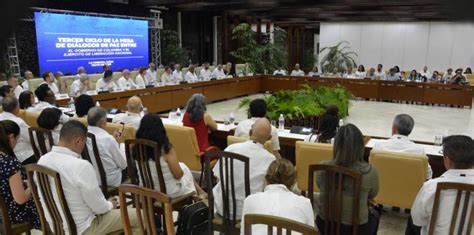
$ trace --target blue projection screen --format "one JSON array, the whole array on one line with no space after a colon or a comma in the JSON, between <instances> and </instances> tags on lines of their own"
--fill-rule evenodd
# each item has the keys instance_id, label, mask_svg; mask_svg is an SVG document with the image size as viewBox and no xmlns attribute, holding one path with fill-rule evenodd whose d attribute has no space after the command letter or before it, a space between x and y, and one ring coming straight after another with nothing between
<instances>
[{"instance_id":1,"label":"blue projection screen","mask_svg":"<svg viewBox=\"0 0 474 235\"><path fill-rule=\"evenodd\" d=\"M35 12L35 16L36 32L40 72L43 73L47 71L68 73L75 74L79 66L85 67L87 73L91 73L102 72L102 66L105 64L111 65L112 70L120 69L133 69L148 65L148 22L145 20L136 20L98 17L45 13Z\"/></svg>"}]
</instances>

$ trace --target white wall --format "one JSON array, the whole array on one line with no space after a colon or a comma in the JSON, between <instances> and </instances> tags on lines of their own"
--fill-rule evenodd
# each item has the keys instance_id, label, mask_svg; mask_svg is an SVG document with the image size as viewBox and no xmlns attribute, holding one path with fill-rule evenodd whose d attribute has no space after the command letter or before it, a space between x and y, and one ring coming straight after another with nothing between
<instances>
[{"instance_id":1,"label":"white wall","mask_svg":"<svg viewBox=\"0 0 474 235\"><path fill-rule=\"evenodd\" d=\"M356 23L321 23L320 34L320 48L328 46L334 46L339 42L345 40L350 42L351 50L355 52L359 55L355 62L362 64L367 68L374 67L381 62L386 70L396 65L400 66L401 70L421 69L424 65L428 66L430 71L438 70L445 71L448 67L457 68L474 67L474 24L466 23L428 22L404 23L382 23L358 22ZM320 59L325 55L320 54Z\"/></svg>"}]
</instances>

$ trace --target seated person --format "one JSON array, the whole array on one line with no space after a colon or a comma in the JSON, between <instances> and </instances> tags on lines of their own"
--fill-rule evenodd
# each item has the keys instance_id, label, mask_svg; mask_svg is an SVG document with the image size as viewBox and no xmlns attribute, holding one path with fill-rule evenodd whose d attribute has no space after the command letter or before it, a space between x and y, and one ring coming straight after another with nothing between
<instances>
[{"instance_id":1,"label":"seated person","mask_svg":"<svg viewBox=\"0 0 474 235\"><path fill-rule=\"evenodd\" d=\"M20 95L18 100L19 100L20 109L28 111L32 111L34 108L35 102L35 98L34 94L30 91L23 91Z\"/></svg>"},{"instance_id":2,"label":"seated person","mask_svg":"<svg viewBox=\"0 0 474 235\"><path fill-rule=\"evenodd\" d=\"M234 76L235 74L235 70L232 63L231 62L227 62L226 65L223 66L223 69L226 76Z\"/></svg>"},{"instance_id":3,"label":"seated person","mask_svg":"<svg viewBox=\"0 0 474 235\"><path fill-rule=\"evenodd\" d=\"M238 137L242 137L249 138L249 134L253 124L259 119L266 117L267 109L265 101L262 99L255 99L250 103L249 107L249 111L251 118L240 122L237 126L234 132L234 136ZM273 153L277 158L281 157L279 152L280 146L278 134L278 130L273 125L271 128L271 140L273 149Z\"/></svg>"},{"instance_id":4,"label":"seated person","mask_svg":"<svg viewBox=\"0 0 474 235\"><path fill-rule=\"evenodd\" d=\"M374 68L370 68L367 74L366 78L370 80L377 80L377 76L375 74L375 70Z\"/></svg>"},{"instance_id":5,"label":"seated person","mask_svg":"<svg viewBox=\"0 0 474 235\"><path fill-rule=\"evenodd\" d=\"M7 83L7 84L11 86L13 91L14 96L15 96L18 100L19 96L23 90L23 89L18 83L18 78L14 75L12 75L8 78Z\"/></svg>"},{"instance_id":6,"label":"seated person","mask_svg":"<svg viewBox=\"0 0 474 235\"><path fill-rule=\"evenodd\" d=\"M223 69L223 67L220 63L214 70L211 74L211 78L222 79L226 77L225 73Z\"/></svg>"},{"instance_id":7,"label":"seated person","mask_svg":"<svg viewBox=\"0 0 474 235\"><path fill-rule=\"evenodd\" d=\"M277 75L286 76L287 74L286 70L285 70L281 67L278 68L278 69L274 71L273 75Z\"/></svg>"},{"instance_id":8,"label":"seated person","mask_svg":"<svg viewBox=\"0 0 474 235\"><path fill-rule=\"evenodd\" d=\"M44 109L49 108L53 108L57 109L56 104L56 97L47 84L42 84L35 90L35 94L38 100L38 103L29 111L33 112L37 112L39 113L43 111ZM62 114L60 120L61 123L65 123L69 120L68 116L64 114Z\"/></svg>"},{"instance_id":9,"label":"seated person","mask_svg":"<svg viewBox=\"0 0 474 235\"><path fill-rule=\"evenodd\" d=\"M86 94L89 89L90 91L90 82L89 78L87 74L81 74L83 75L78 75L78 79L75 80L71 85L69 92L69 96L74 97L76 97L82 94Z\"/></svg>"},{"instance_id":10,"label":"seated person","mask_svg":"<svg viewBox=\"0 0 474 235\"><path fill-rule=\"evenodd\" d=\"M60 110L56 108L47 108L42 111L38 117L37 122L38 126L44 129L51 130L54 143L55 146L58 143L59 139L59 134L62 127L62 125L60 122L60 118L62 114L61 110Z\"/></svg>"},{"instance_id":11,"label":"seated person","mask_svg":"<svg viewBox=\"0 0 474 235\"><path fill-rule=\"evenodd\" d=\"M249 196L244 200L243 205L241 224L244 224L244 219L246 214L256 214L276 216L295 221L315 227L314 212L310 200L304 196L298 195L292 192L293 187L296 182L296 173L295 168L289 160L285 159L277 159L271 163L265 176L266 186L263 192L259 192ZM254 225L252 228L252 234L266 234L267 230L267 227L262 225ZM242 235L244 226L241 226Z\"/></svg>"},{"instance_id":12,"label":"seated person","mask_svg":"<svg viewBox=\"0 0 474 235\"><path fill-rule=\"evenodd\" d=\"M379 215L373 210L369 211L368 204L375 198L378 193L379 187L379 179L377 170L364 160L364 143L363 136L359 129L354 124L348 124L341 127L336 136L333 151L333 159L328 161L321 162L321 164L334 165L342 166L359 172L362 174L360 198L358 234L375 234L378 232L371 230L378 227ZM340 227L340 234L352 234L352 219L353 187L348 187L344 189L342 197L343 204L342 207L342 223ZM320 190L320 195L318 204L319 212L316 221L319 231L325 231L325 224L326 212L328 188L325 172L318 172L317 177L317 183ZM375 214L369 215L371 213Z\"/></svg>"},{"instance_id":13,"label":"seated person","mask_svg":"<svg viewBox=\"0 0 474 235\"><path fill-rule=\"evenodd\" d=\"M207 193L196 183L190 170L185 164L178 161L177 155L167 136L166 131L159 115L155 114L148 114L144 116L136 133L136 138L150 140L156 142L161 148L162 155L158 156L163 176L165 182L167 195L174 198L193 192L200 198L207 198ZM147 155L150 169L154 184L154 189L160 192L160 187L156 167L154 160L154 153L147 149Z\"/></svg>"},{"instance_id":14,"label":"seated person","mask_svg":"<svg viewBox=\"0 0 474 235\"><path fill-rule=\"evenodd\" d=\"M195 72L195 68L193 64L189 65L187 73L186 72L184 80L191 83L193 82L197 82L198 80L198 78Z\"/></svg>"},{"instance_id":15,"label":"seated person","mask_svg":"<svg viewBox=\"0 0 474 235\"><path fill-rule=\"evenodd\" d=\"M120 149L119 141L123 133L115 132L113 136L108 133L105 129L107 125L107 112L102 107L94 107L89 110L87 117L88 127L88 132L94 134L95 136L99 154L106 174L107 182L107 186L118 187L126 177L122 177L122 173L127 167L125 152ZM93 156L93 150L91 141L87 141L87 145L91 156ZM96 178L100 179L99 171Z\"/></svg>"},{"instance_id":16,"label":"seated person","mask_svg":"<svg viewBox=\"0 0 474 235\"><path fill-rule=\"evenodd\" d=\"M172 71L170 67L166 66L164 70L164 73L162 74L160 79L163 84L168 84L176 82L174 81L174 77L172 75ZM180 81L175 81L178 82Z\"/></svg>"},{"instance_id":17,"label":"seated person","mask_svg":"<svg viewBox=\"0 0 474 235\"><path fill-rule=\"evenodd\" d=\"M318 76L322 75L321 74L319 71L318 67L316 66L313 67L313 68L308 74L309 77Z\"/></svg>"},{"instance_id":18,"label":"seated person","mask_svg":"<svg viewBox=\"0 0 474 235\"><path fill-rule=\"evenodd\" d=\"M28 91L29 89L29 85L28 81L34 78L34 76L32 72L30 71L25 71L24 74L24 80L21 85L22 86L24 91Z\"/></svg>"},{"instance_id":19,"label":"seated person","mask_svg":"<svg viewBox=\"0 0 474 235\"><path fill-rule=\"evenodd\" d=\"M135 83L138 89L139 88L145 88L146 86L146 81L145 79L147 72L146 68L141 68L140 67L139 72L135 79Z\"/></svg>"},{"instance_id":20,"label":"seated person","mask_svg":"<svg viewBox=\"0 0 474 235\"><path fill-rule=\"evenodd\" d=\"M389 74L385 76L385 80L390 81L397 81L402 80L401 76L397 74L396 69L394 68L392 68L389 70Z\"/></svg>"},{"instance_id":21,"label":"seated person","mask_svg":"<svg viewBox=\"0 0 474 235\"><path fill-rule=\"evenodd\" d=\"M448 84L459 85L464 85L469 84L469 83L466 78L466 77L462 75L462 69L460 68L455 71L455 75L448 81L447 82Z\"/></svg>"},{"instance_id":22,"label":"seated person","mask_svg":"<svg viewBox=\"0 0 474 235\"><path fill-rule=\"evenodd\" d=\"M454 75L453 70L452 68L448 68L447 72L444 74L443 79L444 82L449 81Z\"/></svg>"},{"instance_id":23,"label":"seated person","mask_svg":"<svg viewBox=\"0 0 474 235\"><path fill-rule=\"evenodd\" d=\"M116 83L112 80L113 78L113 72L109 70L106 70L104 73L104 77L98 80L96 84L96 91L99 92L109 91L113 91L117 89L117 87Z\"/></svg>"},{"instance_id":24,"label":"seated person","mask_svg":"<svg viewBox=\"0 0 474 235\"><path fill-rule=\"evenodd\" d=\"M112 120L113 123L120 123L129 124L133 125L137 130L139 126L142 116L143 107L141 99L137 96L133 96L128 100L127 105L127 111L124 113L120 113L115 115Z\"/></svg>"},{"instance_id":25,"label":"seated person","mask_svg":"<svg viewBox=\"0 0 474 235\"><path fill-rule=\"evenodd\" d=\"M185 126L194 128L196 135L199 147L200 152L204 152L210 147L208 136L209 131L213 131L217 130L217 125L213 118L206 112L207 108L206 109L207 102L206 97L201 94L195 94L187 101L186 111L183 117L183 125Z\"/></svg>"},{"instance_id":26,"label":"seated person","mask_svg":"<svg viewBox=\"0 0 474 235\"><path fill-rule=\"evenodd\" d=\"M76 111L75 117L80 117L78 118L86 117L89 110L90 109L96 106L91 96L85 94L78 96L75 102L75 113Z\"/></svg>"},{"instance_id":27,"label":"seated person","mask_svg":"<svg viewBox=\"0 0 474 235\"><path fill-rule=\"evenodd\" d=\"M415 69L413 69L408 77L406 81L408 81L421 82L422 80L421 78Z\"/></svg>"},{"instance_id":28,"label":"seated person","mask_svg":"<svg viewBox=\"0 0 474 235\"><path fill-rule=\"evenodd\" d=\"M182 81L183 79L183 75L182 73L180 64L175 64L174 71L172 73L173 81L176 83L178 83Z\"/></svg>"},{"instance_id":29,"label":"seated person","mask_svg":"<svg viewBox=\"0 0 474 235\"><path fill-rule=\"evenodd\" d=\"M305 142L320 143L331 143L331 139L335 137L338 129L339 127L339 123L338 108L335 106L329 106L324 114L322 115L319 130L317 130L316 134L311 134L305 138Z\"/></svg>"},{"instance_id":30,"label":"seated person","mask_svg":"<svg viewBox=\"0 0 474 235\"><path fill-rule=\"evenodd\" d=\"M0 122L0 181L2 186L0 192L1 197L3 198L6 208L2 208L2 210L7 210L8 216L11 224L29 223L36 229L40 229L40 222L36 207L31 194L31 187L27 184L23 184L27 177L24 173L23 166L17 158L13 150L16 146L20 133L20 127L14 122L10 120L4 120Z\"/></svg>"},{"instance_id":31,"label":"seated person","mask_svg":"<svg viewBox=\"0 0 474 235\"><path fill-rule=\"evenodd\" d=\"M145 80L146 85L156 85L157 81L157 74L156 65L153 63L149 63L149 68L146 72L145 78L146 82Z\"/></svg>"},{"instance_id":32,"label":"seated person","mask_svg":"<svg viewBox=\"0 0 474 235\"><path fill-rule=\"evenodd\" d=\"M375 80L385 80L386 74L384 70L383 71L383 66L382 64L378 64L377 67L377 69L374 74L376 78Z\"/></svg>"},{"instance_id":33,"label":"seated person","mask_svg":"<svg viewBox=\"0 0 474 235\"><path fill-rule=\"evenodd\" d=\"M291 76L303 76L305 75L304 70L303 72L300 68L300 66L297 62L297 64L295 64L294 71L293 69L290 75Z\"/></svg>"},{"instance_id":34,"label":"seated person","mask_svg":"<svg viewBox=\"0 0 474 235\"><path fill-rule=\"evenodd\" d=\"M424 66L422 72L420 72L420 77L425 81L431 77L432 77L432 76L431 72L428 71L428 67L426 66Z\"/></svg>"},{"instance_id":35,"label":"seated person","mask_svg":"<svg viewBox=\"0 0 474 235\"><path fill-rule=\"evenodd\" d=\"M345 78L352 79L357 78L355 74L354 75L352 67L348 67L347 69L347 73L345 73L343 77Z\"/></svg>"},{"instance_id":36,"label":"seated person","mask_svg":"<svg viewBox=\"0 0 474 235\"><path fill-rule=\"evenodd\" d=\"M441 198L438 210L438 217L434 226L435 230L429 231L430 222L434 204L435 193L437 189L437 184L443 182L470 184L474 183L474 142L469 136L448 136L443 142L444 165L447 170L442 176L426 181L418 193L411 209L411 216L408 223L406 234L421 234L429 234L429 232L433 232L433 234L450 234L450 226L452 218L452 213L456 199L456 193L450 193L445 191L440 194ZM467 220L464 224L464 231L467 231ZM456 218L462 218L459 213ZM471 194L471 206L473 200ZM460 209L458 213L462 211Z\"/></svg>"},{"instance_id":37,"label":"seated person","mask_svg":"<svg viewBox=\"0 0 474 235\"><path fill-rule=\"evenodd\" d=\"M238 143L228 146L224 151L235 153L249 158L250 176L249 174L250 186L250 194L254 194L263 191L266 183L265 180L265 176L269 166L276 158L264 148L264 144L271 136L271 126L269 121L265 118L261 118L254 123L250 135L250 140L242 143ZM232 219L234 212L237 219L241 219L242 215L243 202L245 198L244 181L244 168L243 164L234 164L234 179L236 206L236 211L229 210L229 212ZM216 212L223 217L223 207L221 181L225 181L227 179L220 179L213 189L214 201ZM220 176L220 170L219 163L217 163L214 168L214 175L218 177ZM232 201L228 208L233 208Z\"/></svg>"},{"instance_id":38,"label":"seated person","mask_svg":"<svg viewBox=\"0 0 474 235\"><path fill-rule=\"evenodd\" d=\"M207 81L209 80L211 76L211 72L209 68L209 64L208 62L204 62L202 65L203 68L201 70L199 76L201 80Z\"/></svg>"},{"instance_id":39,"label":"seated person","mask_svg":"<svg viewBox=\"0 0 474 235\"><path fill-rule=\"evenodd\" d=\"M122 77L118 79L117 84L120 89L127 90L133 89L137 88L137 86L133 80L131 79L131 75L129 70L128 69L124 69L122 72Z\"/></svg>"},{"instance_id":40,"label":"seated person","mask_svg":"<svg viewBox=\"0 0 474 235\"><path fill-rule=\"evenodd\" d=\"M104 196L99 186L94 169L90 162L80 157L87 139L87 129L82 123L73 120L66 123L61 130L58 146L54 146L50 152L42 156L38 162L39 165L50 168L59 174L62 180L62 186L65 198L72 216L75 223L78 234L90 235L97 234L106 234L123 230L124 226L122 222L121 213L118 207L118 201L115 197L107 201ZM128 213L133 234L140 234L142 230L138 227L136 213ZM40 199L44 202L41 192Z\"/></svg>"},{"instance_id":41,"label":"seated person","mask_svg":"<svg viewBox=\"0 0 474 235\"><path fill-rule=\"evenodd\" d=\"M22 119L17 116L20 110L18 100L14 97L8 97L2 100L2 107L3 111L0 115L0 121L7 120L13 121L19 128L19 137L17 140L16 144L13 149L17 159L24 164L35 162L34 154L31 146L28 129L29 129L29 125Z\"/></svg>"},{"instance_id":42,"label":"seated person","mask_svg":"<svg viewBox=\"0 0 474 235\"><path fill-rule=\"evenodd\" d=\"M392 126L392 137L387 140L383 140L379 141L374 144L373 149L377 149L387 151L410 153L421 155L425 155L424 148L411 141L408 137L411 133L413 129L415 124L414 119L410 116L406 114L400 114L395 117ZM431 167L428 163L427 179L431 179L432 173Z\"/></svg>"},{"instance_id":43,"label":"seated person","mask_svg":"<svg viewBox=\"0 0 474 235\"><path fill-rule=\"evenodd\" d=\"M367 77L367 72L365 71L365 67L363 65L359 65L357 71L355 73L356 78L361 79L363 79Z\"/></svg>"},{"instance_id":44,"label":"seated person","mask_svg":"<svg viewBox=\"0 0 474 235\"><path fill-rule=\"evenodd\" d=\"M426 81L432 83L437 83L441 82L442 78L439 74L438 71L434 71L432 74L432 77L431 77Z\"/></svg>"},{"instance_id":45,"label":"seated person","mask_svg":"<svg viewBox=\"0 0 474 235\"><path fill-rule=\"evenodd\" d=\"M44 72L42 76L44 81L39 85L43 84L47 84L51 90L55 95L58 94L59 94L59 89L54 80L55 79L52 72Z\"/></svg>"}]
</instances>

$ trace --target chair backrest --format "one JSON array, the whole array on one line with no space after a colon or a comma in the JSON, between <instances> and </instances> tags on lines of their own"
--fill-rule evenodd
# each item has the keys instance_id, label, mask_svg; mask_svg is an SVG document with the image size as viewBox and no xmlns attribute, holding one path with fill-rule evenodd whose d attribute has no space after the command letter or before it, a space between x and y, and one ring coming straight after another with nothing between
<instances>
[{"instance_id":1,"label":"chair backrest","mask_svg":"<svg viewBox=\"0 0 474 235\"><path fill-rule=\"evenodd\" d=\"M244 163L244 179L245 198L250 194L249 165L249 158L241 155L229 152L221 151L215 150L217 151L209 151L205 153L204 177L205 177L209 203L209 221L213 221L214 211L214 196L212 191L213 181L211 161L217 158L218 162L214 167L219 167L219 175L215 176L220 179L221 190L223 209L223 227L235 227L236 221L241 218L236 218L236 201L235 180L241 180L234 177L234 163ZM210 223L210 231L212 231L212 223ZM232 210L232 218L230 215ZM232 203L232 209L230 207Z\"/></svg>"},{"instance_id":2,"label":"chair backrest","mask_svg":"<svg viewBox=\"0 0 474 235\"><path fill-rule=\"evenodd\" d=\"M467 74L466 77L467 81L469 82L471 86L474 86L474 74Z\"/></svg>"},{"instance_id":3,"label":"chair backrest","mask_svg":"<svg viewBox=\"0 0 474 235\"><path fill-rule=\"evenodd\" d=\"M25 166L28 175L28 179L39 216L42 226L42 231L48 231L48 225L45 213L45 209L47 211L51 219L52 224L49 224L49 228L51 228L54 234L59 235L66 234L64 230L64 225L67 225L70 234L77 234L76 225L70 212L64 193L59 173L47 167L35 164L30 164ZM53 190L52 184L54 184L54 188ZM40 193L42 197L40 198Z\"/></svg>"},{"instance_id":4,"label":"chair backrest","mask_svg":"<svg viewBox=\"0 0 474 235\"><path fill-rule=\"evenodd\" d=\"M140 182L142 186L159 191L165 194L167 193L163 175L160 162L161 152L161 148L156 142L148 140L142 139L130 139L125 141L125 145L126 155L128 167L128 173L131 177L132 183L136 184ZM149 162L150 157L149 154L153 154L152 159L154 160L157 172L160 189L155 189L154 185L154 181L150 167ZM139 176L131 171L135 163L139 171L138 172Z\"/></svg>"},{"instance_id":5,"label":"chair backrest","mask_svg":"<svg viewBox=\"0 0 474 235\"><path fill-rule=\"evenodd\" d=\"M372 150L369 159L370 164L377 169L379 177L379 191L375 200L380 203L403 208L411 208L414 201L427 176L428 158L423 155L383 151L377 150ZM401 172L406 172L405 174L401 174Z\"/></svg>"},{"instance_id":6,"label":"chair backrest","mask_svg":"<svg viewBox=\"0 0 474 235\"><path fill-rule=\"evenodd\" d=\"M120 205L127 205L127 196L131 195L133 201L139 224L138 225L141 230L141 234L158 234L155 223L154 202L160 202L163 206L164 221L166 225L167 235L174 235L175 233L172 214L171 198L167 195L147 188L141 187L135 185L123 184L119 188ZM131 228L131 225L128 213L130 207L122 206L120 207L125 235L133 235Z\"/></svg>"},{"instance_id":7,"label":"chair backrest","mask_svg":"<svg viewBox=\"0 0 474 235\"><path fill-rule=\"evenodd\" d=\"M334 165L327 165L317 164L309 166L309 177L308 190L307 194L313 206L314 206L313 188L314 184L314 173L318 171L323 171L325 175L326 197L325 199L326 203L324 206L323 210L325 210L325 230L324 234L340 234L340 229L342 221L342 212L344 189L345 189L344 182L348 180L352 181L353 196L352 207L352 224L353 230L352 234L356 235L358 231L359 219L360 195L362 178L361 173L345 167Z\"/></svg>"},{"instance_id":8,"label":"chair backrest","mask_svg":"<svg viewBox=\"0 0 474 235\"><path fill-rule=\"evenodd\" d=\"M161 77L165 71L164 69L157 69L157 76L156 74L157 78L156 77L157 81L160 81Z\"/></svg>"},{"instance_id":9,"label":"chair backrest","mask_svg":"<svg viewBox=\"0 0 474 235\"><path fill-rule=\"evenodd\" d=\"M28 129L30 142L36 159L38 161L40 157L49 152L54 144L54 140L53 139L51 130L44 129L39 127L31 127Z\"/></svg>"},{"instance_id":10,"label":"chair backrest","mask_svg":"<svg viewBox=\"0 0 474 235\"><path fill-rule=\"evenodd\" d=\"M87 133L87 143L84 147L82 154L81 153L82 158L90 162L94 167L96 172L99 176L99 179L101 184L100 186L105 198L109 197L107 181L106 173L104 169L98 148L97 142L94 134L90 133ZM90 149L89 147L89 143L91 147Z\"/></svg>"},{"instance_id":11,"label":"chair backrest","mask_svg":"<svg viewBox=\"0 0 474 235\"><path fill-rule=\"evenodd\" d=\"M38 127L37 120L40 114L39 112L31 112L25 111L24 120L30 127Z\"/></svg>"},{"instance_id":12,"label":"chair backrest","mask_svg":"<svg viewBox=\"0 0 474 235\"><path fill-rule=\"evenodd\" d=\"M237 75L242 74L244 74L246 65L244 64L236 64L235 67L235 71Z\"/></svg>"},{"instance_id":13,"label":"chair backrest","mask_svg":"<svg viewBox=\"0 0 474 235\"><path fill-rule=\"evenodd\" d=\"M182 72L183 80L185 76L189 69L188 67L184 67L186 68L182 68Z\"/></svg>"},{"instance_id":14,"label":"chair backrest","mask_svg":"<svg viewBox=\"0 0 474 235\"><path fill-rule=\"evenodd\" d=\"M195 70L196 75L199 77L200 75L200 73L203 67L196 67Z\"/></svg>"},{"instance_id":15,"label":"chair backrest","mask_svg":"<svg viewBox=\"0 0 474 235\"><path fill-rule=\"evenodd\" d=\"M89 83L90 89L95 90L97 81L103 77L103 74L101 73L99 74L90 74L89 77Z\"/></svg>"},{"instance_id":16,"label":"chair backrest","mask_svg":"<svg viewBox=\"0 0 474 235\"><path fill-rule=\"evenodd\" d=\"M212 73L217 66L212 65L210 66L209 67L209 71Z\"/></svg>"},{"instance_id":17,"label":"chair backrest","mask_svg":"<svg viewBox=\"0 0 474 235\"><path fill-rule=\"evenodd\" d=\"M429 230L429 235L434 234L434 232L440 205L442 191L447 190L455 190L457 191L453 209L450 227L449 234L472 234L473 230L474 222L474 204L471 198L471 193L474 192L474 184L467 184L447 182L441 182L437 184L437 186L430 223ZM464 199L461 206L461 198L464 194ZM443 211L440 213L450 213L447 211ZM466 233L463 233L464 229L467 229ZM460 218L458 218L460 212L461 214ZM454 232L457 227L458 231ZM458 209L463 208L460 210Z\"/></svg>"},{"instance_id":18,"label":"chair backrest","mask_svg":"<svg viewBox=\"0 0 474 235\"><path fill-rule=\"evenodd\" d=\"M122 75L122 72L113 72L112 79L115 83Z\"/></svg>"},{"instance_id":19,"label":"chair backrest","mask_svg":"<svg viewBox=\"0 0 474 235\"><path fill-rule=\"evenodd\" d=\"M319 164L323 161L332 159L333 155L333 146L329 144L317 143L309 143L301 141L297 141L295 145L295 163L296 171L298 172L297 177L297 185L300 190L304 191L308 191L308 175L309 177L308 168L309 165ZM315 192L320 191L316 184L314 188Z\"/></svg>"},{"instance_id":20,"label":"chair backrest","mask_svg":"<svg viewBox=\"0 0 474 235\"><path fill-rule=\"evenodd\" d=\"M69 90L72 84L77 77L75 75L71 75L69 76L64 76L60 78L61 82L62 85L63 83L63 86L61 86L61 93L64 93L69 94Z\"/></svg>"},{"instance_id":21,"label":"chair backrest","mask_svg":"<svg viewBox=\"0 0 474 235\"><path fill-rule=\"evenodd\" d=\"M188 166L190 170L195 171L201 171L202 167L201 160L199 156L200 152L194 128L175 125L165 124L165 128L167 133L168 138L177 154L179 161L182 162Z\"/></svg>"},{"instance_id":22,"label":"chair backrest","mask_svg":"<svg viewBox=\"0 0 474 235\"><path fill-rule=\"evenodd\" d=\"M138 70L134 70L130 72L130 77L133 79L131 80L135 80L135 79L139 72Z\"/></svg>"},{"instance_id":23,"label":"chair backrest","mask_svg":"<svg viewBox=\"0 0 474 235\"><path fill-rule=\"evenodd\" d=\"M28 80L28 85L29 91L33 92L34 94L34 92L41 83L44 82L44 79L40 78L36 78Z\"/></svg>"},{"instance_id":24,"label":"chair backrest","mask_svg":"<svg viewBox=\"0 0 474 235\"><path fill-rule=\"evenodd\" d=\"M240 143L244 142L248 140L248 138L242 137L237 137L232 135L228 135L227 138L227 146L229 146L236 143ZM269 153L273 154L273 145L271 141L270 140L265 142L264 147Z\"/></svg>"},{"instance_id":25,"label":"chair backrest","mask_svg":"<svg viewBox=\"0 0 474 235\"><path fill-rule=\"evenodd\" d=\"M252 225L256 225L260 224L267 225L267 235L272 235L274 230L273 227L275 227L278 235L283 234L283 229L286 230L286 234L288 235L292 234L292 231L300 233L303 235L315 235L319 233L316 228L300 222L280 217L268 215L254 214L246 214L244 218L244 235L252 235Z\"/></svg>"}]
</instances>

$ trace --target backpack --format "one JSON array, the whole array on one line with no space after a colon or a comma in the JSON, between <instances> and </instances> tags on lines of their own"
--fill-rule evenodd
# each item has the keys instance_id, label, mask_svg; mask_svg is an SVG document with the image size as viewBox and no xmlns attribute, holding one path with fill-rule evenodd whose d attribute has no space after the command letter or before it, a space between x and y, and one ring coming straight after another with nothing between
<instances>
[{"instance_id":1,"label":"backpack","mask_svg":"<svg viewBox=\"0 0 474 235\"><path fill-rule=\"evenodd\" d=\"M193 204L183 207L180 212L178 218L177 235L193 235L208 234L209 212L209 208L204 202L200 201Z\"/></svg>"}]
</instances>

